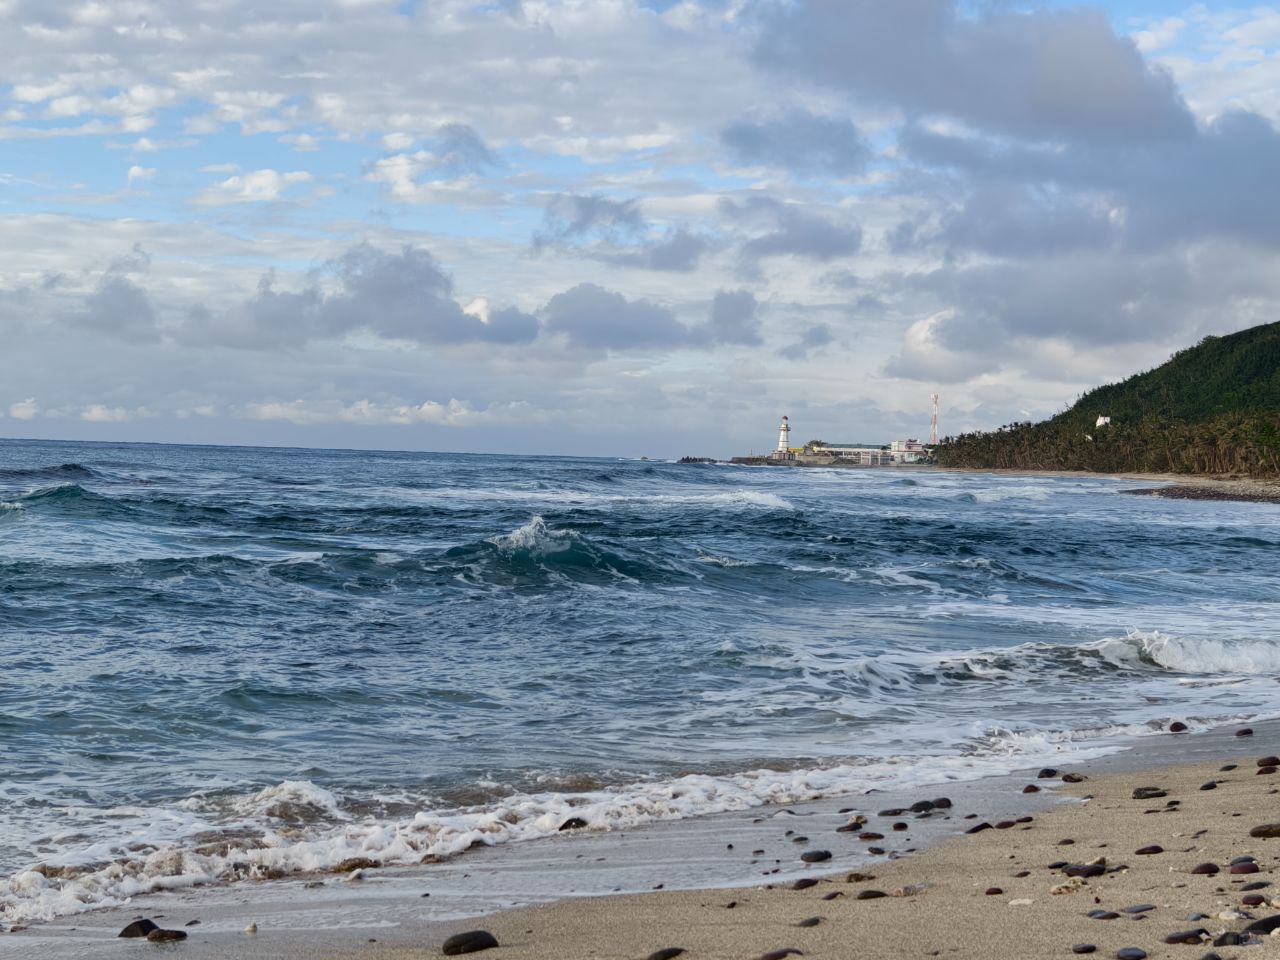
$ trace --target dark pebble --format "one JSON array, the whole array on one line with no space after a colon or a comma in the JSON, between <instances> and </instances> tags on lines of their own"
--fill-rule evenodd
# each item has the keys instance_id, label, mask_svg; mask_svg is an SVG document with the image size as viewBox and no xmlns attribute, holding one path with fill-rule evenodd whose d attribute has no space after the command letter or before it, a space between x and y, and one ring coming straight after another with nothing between
<instances>
[{"instance_id":1,"label":"dark pebble","mask_svg":"<svg viewBox=\"0 0 1280 960\"><path fill-rule=\"evenodd\" d=\"M1113 911L1099 910L1093 910L1088 915L1089 919L1102 920L1113 920L1119 918L1120 914Z\"/></svg>"},{"instance_id":2,"label":"dark pebble","mask_svg":"<svg viewBox=\"0 0 1280 960\"><path fill-rule=\"evenodd\" d=\"M799 878L791 885L790 889L795 890L803 890L813 886L817 885L818 881L813 878Z\"/></svg>"},{"instance_id":3,"label":"dark pebble","mask_svg":"<svg viewBox=\"0 0 1280 960\"><path fill-rule=\"evenodd\" d=\"M803 956L803 952L795 948L784 948L762 954L759 960L782 960L791 955Z\"/></svg>"},{"instance_id":4,"label":"dark pebble","mask_svg":"<svg viewBox=\"0 0 1280 960\"><path fill-rule=\"evenodd\" d=\"M1030 870L1023 870L1017 872L1013 874L1013 877L1018 878L1024 878L1030 875Z\"/></svg>"},{"instance_id":5,"label":"dark pebble","mask_svg":"<svg viewBox=\"0 0 1280 960\"><path fill-rule=\"evenodd\" d=\"M174 942L187 939L188 935L185 931L181 930L161 929L157 928L149 932L145 938L150 942Z\"/></svg>"},{"instance_id":6,"label":"dark pebble","mask_svg":"<svg viewBox=\"0 0 1280 960\"><path fill-rule=\"evenodd\" d=\"M1059 841L1057 845L1072 845L1075 843L1074 839L1067 838Z\"/></svg>"},{"instance_id":7,"label":"dark pebble","mask_svg":"<svg viewBox=\"0 0 1280 960\"><path fill-rule=\"evenodd\" d=\"M482 929L460 933L452 936L445 940L442 946L443 955L461 955L498 947L498 940L489 932Z\"/></svg>"},{"instance_id":8,"label":"dark pebble","mask_svg":"<svg viewBox=\"0 0 1280 960\"><path fill-rule=\"evenodd\" d=\"M1276 766L1265 766L1259 768L1257 771L1257 775L1267 775L1276 774L1278 767Z\"/></svg>"},{"instance_id":9,"label":"dark pebble","mask_svg":"<svg viewBox=\"0 0 1280 960\"><path fill-rule=\"evenodd\" d=\"M800 858L803 862L810 863L816 863L825 861L831 859L832 855L829 850L812 850L802 853Z\"/></svg>"},{"instance_id":10,"label":"dark pebble","mask_svg":"<svg viewBox=\"0 0 1280 960\"><path fill-rule=\"evenodd\" d=\"M905 831L909 829L909 825L904 822L897 822L893 824L892 829L895 831Z\"/></svg>"},{"instance_id":11,"label":"dark pebble","mask_svg":"<svg viewBox=\"0 0 1280 960\"><path fill-rule=\"evenodd\" d=\"M809 837L800 835L792 837L792 843L805 843L809 841Z\"/></svg>"},{"instance_id":12,"label":"dark pebble","mask_svg":"<svg viewBox=\"0 0 1280 960\"><path fill-rule=\"evenodd\" d=\"M815 927L820 924L822 918L818 917L810 917L799 921L794 925L798 927L805 928Z\"/></svg>"},{"instance_id":13,"label":"dark pebble","mask_svg":"<svg viewBox=\"0 0 1280 960\"><path fill-rule=\"evenodd\" d=\"M1207 931L1201 928L1196 929L1176 932L1165 937L1163 942L1170 944L1197 945L1203 942L1208 935Z\"/></svg>"},{"instance_id":14,"label":"dark pebble","mask_svg":"<svg viewBox=\"0 0 1280 960\"><path fill-rule=\"evenodd\" d=\"M1042 789L1033 784L1028 784L1022 789L1022 793L1027 794L1038 793Z\"/></svg>"},{"instance_id":15,"label":"dark pebble","mask_svg":"<svg viewBox=\"0 0 1280 960\"><path fill-rule=\"evenodd\" d=\"M1139 914L1148 912L1157 908L1152 904L1139 904L1123 908L1123 912L1131 914Z\"/></svg>"},{"instance_id":16,"label":"dark pebble","mask_svg":"<svg viewBox=\"0 0 1280 960\"><path fill-rule=\"evenodd\" d=\"M1140 848L1134 852L1137 855L1153 855L1163 853L1164 851L1162 847L1158 845L1151 845Z\"/></svg>"},{"instance_id":17,"label":"dark pebble","mask_svg":"<svg viewBox=\"0 0 1280 960\"><path fill-rule=\"evenodd\" d=\"M1220 871L1219 866L1213 863L1202 863L1193 868L1190 872L1195 875L1217 875Z\"/></svg>"},{"instance_id":18,"label":"dark pebble","mask_svg":"<svg viewBox=\"0 0 1280 960\"><path fill-rule=\"evenodd\" d=\"M1236 875L1243 875L1254 874L1260 872L1258 865L1252 862L1244 862L1235 864L1229 867L1229 873Z\"/></svg>"},{"instance_id":19,"label":"dark pebble","mask_svg":"<svg viewBox=\"0 0 1280 960\"><path fill-rule=\"evenodd\" d=\"M874 856L880 856L885 854L885 849L877 846L870 846L866 848L868 853Z\"/></svg>"},{"instance_id":20,"label":"dark pebble","mask_svg":"<svg viewBox=\"0 0 1280 960\"><path fill-rule=\"evenodd\" d=\"M583 828L587 826L587 822L583 819L579 817L571 817L566 820L559 826L558 830L563 831Z\"/></svg>"},{"instance_id":21,"label":"dark pebble","mask_svg":"<svg viewBox=\"0 0 1280 960\"><path fill-rule=\"evenodd\" d=\"M673 958L683 955L685 952L684 948L672 947L656 950L648 956L645 960L673 960Z\"/></svg>"},{"instance_id":22,"label":"dark pebble","mask_svg":"<svg viewBox=\"0 0 1280 960\"><path fill-rule=\"evenodd\" d=\"M141 918L130 923L116 936L119 938L144 938L152 931L158 928L158 925L149 919Z\"/></svg>"},{"instance_id":23,"label":"dark pebble","mask_svg":"<svg viewBox=\"0 0 1280 960\"><path fill-rule=\"evenodd\" d=\"M940 809L950 809L953 805L952 801L946 797L941 797L939 798L935 798L932 802L934 807Z\"/></svg>"},{"instance_id":24,"label":"dark pebble","mask_svg":"<svg viewBox=\"0 0 1280 960\"><path fill-rule=\"evenodd\" d=\"M1272 823L1256 826L1250 830L1250 836L1256 838L1264 838L1269 839L1280 838L1280 823Z\"/></svg>"},{"instance_id":25,"label":"dark pebble","mask_svg":"<svg viewBox=\"0 0 1280 960\"><path fill-rule=\"evenodd\" d=\"M1063 870L1064 874L1069 877L1091 878L1092 877L1102 876L1106 872L1106 868L1101 864L1068 864Z\"/></svg>"},{"instance_id":26,"label":"dark pebble","mask_svg":"<svg viewBox=\"0 0 1280 960\"><path fill-rule=\"evenodd\" d=\"M1180 721L1175 721L1168 726L1169 732L1176 733L1186 732L1188 728L1186 724Z\"/></svg>"},{"instance_id":27,"label":"dark pebble","mask_svg":"<svg viewBox=\"0 0 1280 960\"><path fill-rule=\"evenodd\" d=\"M874 880L876 876L859 872L852 872L846 876L846 882L851 883L864 882Z\"/></svg>"},{"instance_id":28,"label":"dark pebble","mask_svg":"<svg viewBox=\"0 0 1280 960\"><path fill-rule=\"evenodd\" d=\"M1234 764L1227 764L1219 768L1220 772L1229 772L1237 769L1238 765Z\"/></svg>"},{"instance_id":29,"label":"dark pebble","mask_svg":"<svg viewBox=\"0 0 1280 960\"><path fill-rule=\"evenodd\" d=\"M883 898L887 896L885 892L877 890L865 890L858 893L856 897L857 900L869 900Z\"/></svg>"},{"instance_id":30,"label":"dark pebble","mask_svg":"<svg viewBox=\"0 0 1280 960\"><path fill-rule=\"evenodd\" d=\"M825 901L830 901L845 896L845 894L841 891L833 891L824 895L821 899Z\"/></svg>"},{"instance_id":31,"label":"dark pebble","mask_svg":"<svg viewBox=\"0 0 1280 960\"><path fill-rule=\"evenodd\" d=\"M1209 781L1201 785L1199 789L1202 791L1206 791L1213 790L1217 788L1217 783L1213 781Z\"/></svg>"},{"instance_id":32,"label":"dark pebble","mask_svg":"<svg viewBox=\"0 0 1280 960\"><path fill-rule=\"evenodd\" d=\"M198 919L193 920L189 921L184 925L188 927L199 925L202 922Z\"/></svg>"},{"instance_id":33,"label":"dark pebble","mask_svg":"<svg viewBox=\"0 0 1280 960\"><path fill-rule=\"evenodd\" d=\"M1042 768L1037 775L1039 779L1050 779L1058 776L1059 771L1053 768Z\"/></svg>"},{"instance_id":34,"label":"dark pebble","mask_svg":"<svg viewBox=\"0 0 1280 960\"><path fill-rule=\"evenodd\" d=\"M1251 891L1263 889L1271 885L1266 881L1257 881L1246 884L1240 888L1243 891Z\"/></svg>"},{"instance_id":35,"label":"dark pebble","mask_svg":"<svg viewBox=\"0 0 1280 960\"><path fill-rule=\"evenodd\" d=\"M1250 855L1241 855L1230 860L1229 865L1233 866L1237 864L1251 862L1256 862L1256 858Z\"/></svg>"},{"instance_id":36,"label":"dark pebble","mask_svg":"<svg viewBox=\"0 0 1280 960\"><path fill-rule=\"evenodd\" d=\"M1047 869L1056 870L1061 869L1069 864L1065 861L1056 861L1047 865Z\"/></svg>"},{"instance_id":37,"label":"dark pebble","mask_svg":"<svg viewBox=\"0 0 1280 960\"><path fill-rule=\"evenodd\" d=\"M1082 943L1072 945L1071 949L1074 954L1089 954L1094 953L1097 949L1095 945Z\"/></svg>"},{"instance_id":38,"label":"dark pebble","mask_svg":"<svg viewBox=\"0 0 1280 960\"><path fill-rule=\"evenodd\" d=\"M1255 907L1263 905L1266 901L1266 898L1259 894L1247 894L1242 899L1242 905L1250 907Z\"/></svg>"},{"instance_id":39,"label":"dark pebble","mask_svg":"<svg viewBox=\"0 0 1280 960\"><path fill-rule=\"evenodd\" d=\"M987 830L992 829L992 825L989 823L984 821L964 831L968 834L975 834Z\"/></svg>"},{"instance_id":40,"label":"dark pebble","mask_svg":"<svg viewBox=\"0 0 1280 960\"><path fill-rule=\"evenodd\" d=\"M1213 946L1237 946L1242 945L1248 942L1248 937L1240 933L1232 931L1228 931L1217 937L1213 942Z\"/></svg>"},{"instance_id":41,"label":"dark pebble","mask_svg":"<svg viewBox=\"0 0 1280 960\"><path fill-rule=\"evenodd\" d=\"M994 828L1003 830L1012 828L1015 824L1015 821L1009 820L1004 820L996 823Z\"/></svg>"},{"instance_id":42,"label":"dark pebble","mask_svg":"<svg viewBox=\"0 0 1280 960\"><path fill-rule=\"evenodd\" d=\"M1200 960L1224 960L1218 953L1214 952L1209 952L1201 956Z\"/></svg>"},{"instance_id":43,"label":"dark pebble","mask_svg":"<svg viewBox=\"0 0 1280 960\"><path fill-rule=\"evenodd\" d=\"M1255 764L1259 767L1269 767L1280 766L1280 757L1272 756L1267 756L1257 760Z\"/></svg>"},{"instance_id":44,"label":"dark pebble","mask_svg":"<svg viewBox=\"0 0 1280 960\"><path fill-rule=\"evenodd\" d=\"M1235 733L1235 737L1245 737L1252 736L1254 732L1252 728L1246 728L1248 727L1239 729Z\"/></svg>"},{"instance_id":45,"label":"dark pebble","mask_svg":"<svg viewBox=\"0 0 1280 960\"><path fill-rule=\"evenodd\" d=\"M1145 960L1147 953L1139 948L1133 947L1126 947L1118 950L1116 954L1117 960Z\"/></svg>"},{"instance_id":46,"label":"dark pebble","mask_svg":"<svg viewBox=\"0 0 1280 960\"><path fill-rule=\"evenodd\" d=\"M1001 895L1005 892L1001 888L997 887L990 887L985 891L985 895L990 896L994 896Z\"/></svg>"},{"instance_id":47,"label":"dark pebble","mask_svg":"<svg viewBox=\"0 0 1280 960\"><path fill-rule=\"evenodd\" d=\"M1280 929L1280 914L1255 921L1245 928L1244 933L1248 934L1269 935L1273 930Z\"/></svg>"},{"instance_id":48,"label":"dark pebble","mask_svg":"<svg viewBox=\"0 0 1280 960\"><path fill-rule=\"evenodd\" d=\"M908 811L904 808L890 808L879 812L878 816L885 817L899 817L903 815Z\"/></svg>"},{"instance_id":49,"label":"dark pebble","mask_svg":"<svg viewBox=\"0 0 1280 960\"><path fill-rule=\"evenodd\" d=\"M1168 792L1158 787L1140 787L1135 789L1132 794L1133 799L1146 800L1166 797Z\"/></svg>"},{"instance_id":50,"label":"dark pebble","mask_svg":"<svg viewBox=\"0 0 1280 960\"><path fill-rule=\"evenodd\" d=\"M1085 775L1073 773L1067 773L1062 776L1062 781L1066 783L1080 783L1085 781L1088 779Z\"/></svg>"},{"instance_id":51,"label":"dark pebble","mask_svg":"<svg viewBox=\"0 0 1280 960\"><path fill-rule=\"evenodd\" d=\"M883 839L885 835L875 832L867 831L859 834L859 840L869 842Z\"/></svg>"},{"instance_id":52,"label":"dark pebble","mask_svg":"<svg viewBox=\"0 0 1280 960\"><path fill-rule=\"evenodd\" d=\"M927 800L923 800L915 803L909 808L911 812L920 813L927 812L933 810L936 805L931 801Z\"/></svg>"}]
</instances>

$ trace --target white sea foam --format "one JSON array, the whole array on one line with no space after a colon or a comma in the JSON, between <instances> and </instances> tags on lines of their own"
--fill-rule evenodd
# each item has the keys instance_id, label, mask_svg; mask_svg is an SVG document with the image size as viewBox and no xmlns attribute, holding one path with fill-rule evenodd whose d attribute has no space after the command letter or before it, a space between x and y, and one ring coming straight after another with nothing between
<instances>
[{"instance_id":1,"label":"white sea foam","mask_svg":"<svg viewBox=\"0 0 1280 960\"><path fill-rule=\"evenodd\" d=\"M1107 639L1091 645L1099 654L1116 665L1129 666L1140 663L1154 665L1174 672L1194 674L1229 674L1254 675L1280 672L1280 643L1274 641L1241 639L1224 640L1199 638L1179 638L1157 631L1130 630L1124 638Z\"/></svg>"}]
</instances>

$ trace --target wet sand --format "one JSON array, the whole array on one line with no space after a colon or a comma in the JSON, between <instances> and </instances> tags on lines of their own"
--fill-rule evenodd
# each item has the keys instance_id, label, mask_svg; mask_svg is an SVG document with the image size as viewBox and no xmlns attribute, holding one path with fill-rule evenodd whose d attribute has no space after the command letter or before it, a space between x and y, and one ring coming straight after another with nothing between
<instances>
[{"instance_id":1,"label":"wet sand","mask_svg":"<svg viewBox=\"0 0 1280 960\"><path fill-rule=\"evenodd\" d=\"M1240 946L1213 947L1214 938L1244 931L1254 919L1280 916L1280 887L1273 885L1280 860L1280 839L1253 839L1250 828L1280 820L1280 773L1259 774L1254 759L1212 761L1095 777L1059 789L1077 800L1024 823L963 835L926 852L858 871L841 871L798 891L792 884L725 891L688 891L571 901L489 917L482 923L452 924L424 948L365 949L342 956L402 960L439 956L444 934L479 927L491 931L502 946L482 955L497 958L645 958L665 948L682 948L688 958L753 958L792 948L807 957L1057 958L1072 955L1074 945L1092 945L1097 956L1115 957L1121 948L1138 948L1151 957L1199 957L1214 949L1225 957L1240 955ZM1096 876L1072 879L1053 863L1096 864ZM1261 935L1255 952L1259 957L1280 955L1280 938ZM1230 873L1230 861L1247 855L1256 858L1255 873ZM868 809L873 831L905 819L878 817ZM841 838L820 835L808 847L836 846ZM1146 786L1164 795L1135 800L1135 791ZM1213 874L1192 872L1206 862L1220 868ZM1264 898L1261 905L1244 906L1248 896ZM1166 943L1176 933L1188 943ZM888 895L864 900L873 891Z\"/></svg>"},{"instance_id":2,"label":"wet sand","mask_svg":"<svg viewBox=\"0 0 1280 960\"><path fill-rule=\"evenodd\" d=\"M406 960L439 957L446 937L467 930L488 929L501 945L478 955L496 958L646 958L665 948L681 948L687 958L754 958L790 948L810 957L1064 957L1074 944L1093 944L1099 957L1133 946L1153 957L1240 956L1240 948L1164 944L1171 933L1203 928L1210 938L1245 929L1250 917L1223 917L1249 895L1280 899L1280 886L1246 893L1246 883L1271 883L1280 861L1280 839L1250 838L1249 828L1280 819L1280 773L1257 774L1256 759L1280 749L1280 723L1255 723L1256 736L1235 738L1235 727L1145 738L1129 751L1071 765L1044 779L1034 769L1013 777L926 787L907 795L870 794L626 831L567 837L478 851L441 865L409 871L373 870L360 882L337 877L197 890L141 897L128 906L86 914L0 937L0 957L151 956L154 949L191 958ZM138 915L190 934L185 942L164 946L115 938L117 930ZM494 894L480 910L441 912L439 901L472 885ZM675 875L699 888L604 896L612 882L649 890ZM1071 881L1054 862L1085 863L1106 858L1101 875ZM951 807L881 816L885 808L946 795ZM756 881L731 887L714 879L730 860ZM1258 874L1228 874L1230 859L1256 856ZM805 864L801 853L829 849L832 861ZM1265 904L1240 911L1259 918L1280 914ZM508 910L512 896L551 902ZM1151 786L1167 795L1134 800L1134 789ZM868 818L855 832L837 832L853 815ZM1206 861L1222 868L1215 876L1189 872ZM1280 953L1280 939L1264 938L1266 955ZM1091 910L1114 911L1115 919L1089 919ZM688 864L707 864L700 884ZM1063 782L1063 773L1085 775L1080 783ZM1129 914L1123 908L1147 904L1154 908ZM993 826L973 834L963 832L984 822ZM1163 852L1137 854L1151 844ZM870 890L886 896L858 900Z\"/></svg>"}]
</instances>

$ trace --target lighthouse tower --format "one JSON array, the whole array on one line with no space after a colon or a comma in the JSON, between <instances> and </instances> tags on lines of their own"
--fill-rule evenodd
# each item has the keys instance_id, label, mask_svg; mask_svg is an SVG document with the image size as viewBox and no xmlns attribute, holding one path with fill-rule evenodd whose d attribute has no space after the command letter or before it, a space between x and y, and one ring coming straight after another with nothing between
<instances>
[{"instance_id":1,"label":"lighthouse tower","mask_svg":"<svg viewBox=\"0 0 1280 960\"><path fill-rule=\"evenodd\" d=\"M788 417L784 415L781 420L778 445L774 455L778 457L784 457L789 454L790 442L789 443L790 427Z\"/></svg>"}]
</instances>

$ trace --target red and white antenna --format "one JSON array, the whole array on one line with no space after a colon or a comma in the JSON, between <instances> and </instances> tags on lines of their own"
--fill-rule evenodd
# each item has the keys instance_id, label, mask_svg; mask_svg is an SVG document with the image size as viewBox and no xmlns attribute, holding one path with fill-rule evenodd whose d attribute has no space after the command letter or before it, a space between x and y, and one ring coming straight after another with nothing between
<instances>
[{"instance_id":1,"label":"red and white antenna","mask_svg":"<svg viewBox=\"0 0 1280 960\"><path fill-rule=\"evenodd\" d=\"M930 396L932 408L930 439L930 446L937 446L939 442L938 429L939 394L935 393Z\"/></svg>"}]
</instances>

